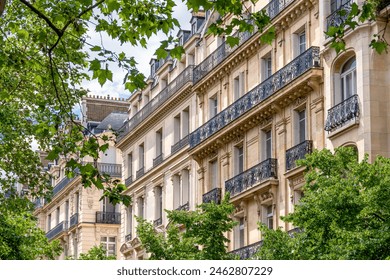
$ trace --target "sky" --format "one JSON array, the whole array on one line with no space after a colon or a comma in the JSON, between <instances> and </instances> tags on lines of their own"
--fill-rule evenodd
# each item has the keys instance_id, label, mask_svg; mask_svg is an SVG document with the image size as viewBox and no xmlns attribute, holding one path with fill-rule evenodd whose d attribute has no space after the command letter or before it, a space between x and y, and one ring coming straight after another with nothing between
<instances>
[{"instance_id":1,"label":"sky","mask_svg":"<svg viewBox=\"0 0 390 280\"><path fill-rule=\"evenodd\" d=\"M138 47L134 47L129 44L124 44L121 46L119 42L114 41L107 36L103 37L103 43L106 48L115 51L119 53L123 51L129 56L133 56L138 63L138 69L147 77L149 76L150 70L149 62L158 46L160 41L164 39L161 34L160 36L154 36L149 40L147 48ZM131 94L126 90L124 89L123 80L125 72L114 65L110 66L113 73L113 82L107 81L102 88L97 81L98 80L86 81L82 84L82 88L89 89L91 95L99 95L128 98ZM191 15L186 6L181 0L175 0L177 6L174 9L174 15L179 21L181 25L181 29L190 30L190 24L189 22ZM92 29L88 34L91 38L87 41L91 44L100 45L101 38L99 34ZM171 34L176 35L178 31L177 29Z\"/></svg>"}]
</instances>

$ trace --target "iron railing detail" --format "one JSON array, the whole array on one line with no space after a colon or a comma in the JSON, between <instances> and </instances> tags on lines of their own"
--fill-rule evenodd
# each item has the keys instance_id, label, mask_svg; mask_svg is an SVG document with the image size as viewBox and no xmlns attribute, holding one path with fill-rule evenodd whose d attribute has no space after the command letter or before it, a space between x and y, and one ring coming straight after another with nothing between
<instances>
[{"instance_id":1,"label":"iron railing detail","mask_svg":"<svg viewBox=\"0 0 390 280\"><path fill-rule=\"evenodd\" d=\"M210 191L204 194L203 194L202 198L202 202L205 203L215 202L216 204L220 204L221 200L221 188L215 188Z\"/></svg>"},{"instance_id":2,"label":"iron railing detail","mask_svg":"<svg viewBox=\"0 0 390 280\"><path fill-rule=\"evenodd\" d=\"M70 226L70 228L78 224L79 217L78 213L73 214L70 218L69 228Z\"/></svg>"},{"instance_id":3,"label":"iron railing detail","mask_svg":"<svg viewBox=\"0 0 390 280\"><path fill-rule=\"evenodd\" d=\"M286 170L288 170L292 169L296 167L296 160L303 159L304 159L306 154L308 154L312 152L312 141L310 140L305 140L305 141L291 148L286 151Z\"/></svg>"},{"instance_id":4,"label":"iron railing detail","mask_svg":"<svg viewBox=\"0 0 390 280\"><path fill-rule=\"evenodd\" d=\"M153 159L153 167L155 167L163 162L163 155L161 152L161 154L157 156L157 157Z\"/></svg>"},{"instance_id":5,"label":"iron railing detail","mask_svg":"<svg viewBox=\"0 0 390 280\"><path fill-rule=\"evenodd\" d=\"M264 161L241 173L225 182L225 191L230 193L231 197L233 197L253 187L254 185L271 178L277 178L277 159L270 158Z\"/></svg>"},{"instance_id":6,"label":"iron railing detail","mask_svg":"<svg viewBox=\"0 0 390 280\"><path fill-rule=\"evenodd\" d=\"M132 240L132 234L130 233L126 235L125 238L125 242L128 242Z\"/></svg>"},{"instance_id":7,"label":"iron railing detail","mask_svg":"<svg viewBox=\"0 0 390 280\"><path fill-rule=\"evenodd\" d=\"M339 7L326 18L326 27L328 32L331 26L333 26L337 27L344 23L346 20L348 16L351 11L352 3L354 2L353 0L349 0L343 4Z\"/></svg>"},{"instance_id":8,"label":"iron railing detail","mask_svg":"<svg viewBox=\"0 0 390 280\"><path fill-rule=\"evenodd\" d=\"M252 32L247 31L245 32L237 32L232 35L234 37L239 37L239 44L232 47L225 42L221 44L218 48L207 57L198 65L194 69L194 73L193 82L194 84L198 82L210 72L226 58L232 53L240 46L243 44L257 32L256 26ZM291 4L295 0L272 0L268 5L263 8L263 11L269 16L271 20L281 13L285 8Z\"/></svg>"},{"instance_id":9,"label":"iron railing detail","mask_svg":"<svg viewBox=\"0 0 390 280\"><path fill-rule=\"evenodd\" d=\"M325 131L331 131L342 126L349 121L353 119L357 119L359 116L359 109L358 94L352 96L340 103L328 110L328 114L325 126Z\"/></svg>"},{"instance_id":10,"label":"iron railing detail","mask_svg":"<svg viewBox=\"0 0 390 280\"><path fill-rule=\"evenodd\" d=\"M181 210L186 211L190 210L189 209L189 202L186 203L182 205L177 208L176 209L176 210L181 211Z\"/></svg>"},{"instance_id":11,"label":"iron railing detail","mask_svg":"<svg viewBox=\"0 0 390 280\"><path fill-rule=\"evenodd\" d=\"M186 68L170 83L158 94L143 107L129 120L119 129L118 141L122 138L142 122L157 109L188 82L192 82L193 70L194 66L191 65Z\"/></svg>"},{"instance_id":12,"label":"iron railing detail","mask_svg":"<svg viewBox=\"0 0 390 280\"><path fill-rule=\"evenodd\" d=\"M259 241L259 242L254 243L244 247L234 250L229 253L233 254L238 255L240 260L244 260L252 258L253 256L259 249L262 245L263 241Z\"/></svg>"},{"instance_id":13,"label":"iron railing detail","mask_svg":"<svg viewBox=\"0 0 390 280\"><path fill-rule=\"evenodd\" d=\"M171 146L171 154L173 154L177 152L188 145L189 141L189 137L188 135L184 137L176 143L175 144Z\"/></svg>"},{"instance_id":14,"label":"iron railing detail","mask_svg":"<svg viewBox=\"0 0 390 280\"><path fill-rule=\"evenodd\" d=\"M68 227L68 223L66 221L62 221L52 229L50 230L46 233L46 237L50 240L54 238L63 232L67 231Z\"/></svg>"},{"instance_id":15,"label":"iron railing detail","mask_svg":"<svg viewBox=\"0 0 390 280\"><path fill-rule=\"evenodd\" d=\"M162 225L162 217L159 218L155 220L154 221L153 223L154 227L158 227L158 226Z\"/></svg>"},{"instance_id":16,"label":"iron railing detail","mask_svg":"<svg viewBox=\"0 0 390 280\"><path fill-rule=\"evenodd\" d=\"M190 134L190 149L196 146L240 117L269 97L288 84L296 79L310 69L314 67L320 67L319 63L320 59L319 47L312 47L307 50L263 82L247 93L225 109Z\"/></svg>"},{"instance_id":17,"label":"iron railing detail","mask_svg":"<svg viewBox=\"0 0 390 280\"><path fill-rule=\"evenodd\" d=\"M115 224L120 224L121 222L121 214L118 212L111 212L97 211L96 214L96 223Z\"/></svg>"},{"instance_id":18,"label":"iron railing detail","mask_svg":"<svg viewBox=\"0 0 390 280\"><path fill-rule=\"evenodd\" d=\"M54 187L53 192L53 197L62 190L71 182L76 178L71 178L65 177Z\"/></svg>"},{"instance_id":19,"label":"iron railing detail","mask_svg":"<svg viewBox=\"0 0 390 280\"><path fill-rule=\"evenodd\" d=\"M140 169L136 171L136 179L138 179L144 175L144 167L140 168Z\"/></svg>"},{"instance_id":20,"label":"iron railing detail","mask_svg":"<svg viewBox=\"0 0 390 280\"><path fill-rule=\"evenodd\" d=\"M125 185L128 186L133 182L133 178L131 174L129 177L125 179Z\"/></svg>"}]
</instances>

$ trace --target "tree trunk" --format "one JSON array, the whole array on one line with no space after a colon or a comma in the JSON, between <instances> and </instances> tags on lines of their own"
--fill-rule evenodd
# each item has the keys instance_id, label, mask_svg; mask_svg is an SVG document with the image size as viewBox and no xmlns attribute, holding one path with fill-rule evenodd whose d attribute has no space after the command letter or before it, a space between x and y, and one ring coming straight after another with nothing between
<instances>
[{"instance_id":1,"label":"tree trunk","mask_svg":"<svg viewBox=\"0 0 390 280\"><path fill-rule=\"evenodd\" d=\"M5 9L6 1L7 0L0 0L0 17L2 15Z\"/></svg>"}]
</instances>

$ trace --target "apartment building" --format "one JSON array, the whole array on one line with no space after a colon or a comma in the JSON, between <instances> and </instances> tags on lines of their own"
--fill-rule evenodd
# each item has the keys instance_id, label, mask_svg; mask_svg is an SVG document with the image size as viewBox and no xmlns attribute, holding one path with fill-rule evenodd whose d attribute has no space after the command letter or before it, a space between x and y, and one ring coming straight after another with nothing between
<instances>
[{"instance_id":1,"label":"apartment building","mask_svg":"<svg viewBox=\"0 0 390 280\"><path fill-rule=\"evenodd\" d=\"M142 259L146 256L136 235L135 214L154 222L156 229L163 231L168 222L163 209L193 210L199 203L218 202L227 191L236 209L233 217L238 223L237 227L226 235L230 238L229 250L244 258L250 257L262 244L257 222L263 222L270 228L282 228L287 231L295 231L291 224L282 221L280 217L290 213L303 194L301 188L304 182L303 169L296 166L295 161L303 158L314 149L333 148L341 146L354 146L361 160L366 152L373 158L378 154L389 156L389 118L386 114L389 102L388 92L390 88L389 55L380 55L368 47L373 35L384 27L389 13L384 6L376 21L368 22L354 30L347 30L346 37L347 51L338 55L330 46L330 39L323 33L332 25L337 25L346 18L338 11L350 8L352 0L325 1L307 0L245 2L245 6L252 11L265 10L276 29L276 39L269 45L260 43L258 31L238 33L239 46L230 47L224 39L207 33L208 26L220 16L213 11L194 13L191 19L191 30L178 32L179 41L186 51L181 59L150 60L151 71L145 88L130 97L129 118L117 140L117 147L123 154L123 179L133 200L131 207L122 207L121 244L120 250L124 259ZM388 30L385 38L390 37Z\"/></svg>"},{"instance_id":2,"label":"apartment building","mask_svg":"<svg viewBox=\"0 0 390 280\"><path fill-rule=\"evenodd\" d=\"M108 255L119 256L120 236L120 226L121 218L119 205L113 205L106 199L100 200L103 193L94 186L90 188L84 188L79 175L69 179L65 174L66 159L61 158L53 162L48 162L42 152L42 162L52 177L53 196L50 202L42 199L36 200L36 207L35 214L38 218L38 226L44 230L49 240L60 240L64 252L58 259L73 258L78 258L81 253L86 253L94 246L103 245ZM89 132L93 132L97 135L105 134L110 135L112 130L118 130L122 125L128 114L122 112L127 111L128 102L123 99L97 96L88 96L83 99L83 123L86 128L86 138ZM115 179L122 179L122 154L111 141L108 150L101 154L98 162L94 163L91 158L83 158L82 161L86 164L94 164L100 172L108 174Z\"/></svg>"}]
</instances>

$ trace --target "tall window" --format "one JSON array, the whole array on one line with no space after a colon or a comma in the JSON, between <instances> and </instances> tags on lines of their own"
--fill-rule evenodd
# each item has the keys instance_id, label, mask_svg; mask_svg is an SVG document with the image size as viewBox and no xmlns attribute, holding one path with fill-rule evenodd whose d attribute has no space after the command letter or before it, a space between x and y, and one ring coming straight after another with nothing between
<instances>
[{"instance_id":1,"label":"tall window","mask_svg":"<svg viewBox=\"0 0 390 280\"><path fill-rule=\"evenodd\" d=\"M163 145L162 140L163 142L162 129L162 128L157 131L156 132L156 157L160 156L162 153Z\"/></svg>"},{"instance_id":2,"label":"tall window","mask_svg":"<svg viewBox=\"0 0 390 280\"><path fill-rule=\"evenodd\" d=\"M181 138L181 116L179 113L178 115L174 117L174 143L177 143Z\"/></svg>"},{"instance_id":3,"label":"tall window","mask_svg":"<svg viewBox=\"0 0 390 280\"><path fill-rule=\"evenodd\" d=\"M132 232L132 225L133 211L133 207L132 205L128 207L127 212L126 230L126 234L131 234Z\"/></svg>"},{"instance_id":4,"label":"tall window","mask_svg":"<svg viewBox=\"0 0 390 280\"><path fill-rule=\"evenodd\" d=\"M162 188L161 186L157 186L155 189L155 206L156 204L155 211L155 218L158 219L162 218L162 208L163 210L162 201L163 196L162 198L163 191L162 193Z\"/></svg>"},{"instance_id":5,"label":"tall window","mask_svg":"<svg viewBox=\"0 0 390 280\"><path fill-rule=\"evenodd\" d=\"M133 162L133 158L132 153L129 153L127 157L127 176L128 178L132 176Z\"/></svg>"},{"instance_id":6,"label":"tall window","mask_svg":"<svg viewBox=\"0 0 390 280\"><path fill-rule=\"evenodd\" d=\"M298 143L301 143L305 141L306 139L306 110L302 110L297 113L298 117Z\"/></svg>"},{"instance_id":7,"label":"tall window","mask_svg":"<svg viewBox=\"0 0 390 280\"><path fill-rule=\"evenodd\" d=\"M269 130L264 133L265 139L265 156L264 160L272 157L272 135L271 130Z\"/></svg>"},{"instance_id":8,"label":"tall window","mask_svg":"<svg viewBox=\"0 0 390 280\"><path fill-rule=\"evenodd\" d=\"M244 72L240 72L239 75L234 78L234 85L233 83L234 89L233 87L234 95L234 100L236 100L240 98L244 93Z\"/></svg>"},{"instance_id":9,"label":"tall window","mask_svg":"<svg viewBox=\"0 0 390 280\"><path fill-rule=\"evenodd\" d=\"M56 225L59 224L60 216L60 207L57 207L56 212Z\"/></svg>"},{"instance_id":10,"label":"tall window","mask_svg":"<svg viewBox=\"0 0 390 280\"><path fill-rule=\"evenodd\" d=\"M103 200L103 212L110 213L114 213L115 211L115 205L112 204L107 197L104 197Z\"/></svg>"},{"instance_id":11,"label":"tall window","mask_svg":"<svg viewBox=\"0 0 390 280\"><path fill-rule=\"evenodd\" d=\"M143 197L139 197L138 200L138 217L143 218L144 218L145 213L144 212L144 199Z\"/></svg>"},{"instance_id":12,"label":"tall window","mask_svg":"<svg viewBox=\"0 0 390 280\"><path fill-rule=\"evenodd\" d=\"M273 207L274 206L270 205L266 207L266 224L269 229L273 229Z\"/></svg>"},{"instance_id":13,"label":"tall window","mask_svg":"<svg viewBox=\"0 0 390 280\"><path fill-rule=\"evenodd\" d=\"M356 59L357 58L353 57L345 63L342 69L340 77L341 79L341 85L342 101L343 101L348 98L355 94L356 94Z\"/></svg>"},{"instance_id":14,"label":"tall window","mask_svg":"<svg viewBox=\"0 0 390 280\"><path fill-rule=\"evenodd\" d=\"M139 145L139 169L145 168L144 167L144 156L145 158L144 151L144 143L143 143Z\"/></svg>"},{"instance_id":15,"label":"tall window","mask_svg":"<svg viewBox=\"0 0 390 280\"><path fill-rule=\"evenodd\" d=\"M350 1L351 0L331 0L331 13L335 12L336 10L340 9L340 7Z\"/></svg>"},{"instance_id":16,"label":"tall window","mask_svg":"<svg viewBox=\"0 0 390 280\"><path fill-rule=\"evenodd\" d=\"M69 220L69 203L68 199L65 203L65 221L68 222Z\"/></svg>"},{"instance_id":17,"label":"tall window","mask_svg":"<svg viewBox=\"0 0 390 280\"><path fill-rule=\"evenodd\" d=\"M116 237L101 237L101 244L103 248L106 252L106 256L116 256Z\"/></svg>"},{"instance_id":18,"label":"tall window","mask_svg":"<svg viewBox=\"0 0 390 280\"><path fill-rule=\"evenodd\" d=\"M74 212L77 213L79 212L79 193L77 193L79 192L75 193L75 200L74 204L75 202L74 206L75 208Z\"/></svg>"},{"instance_id":19,"label":"tall window","mask_svg":"<svg viewBox=\"0 0 390 280\"><path fill-rule=\"evenodd\" d=\"M51 214L49 214L47 218L47 225L49 231L51 228Z\"/></svg>"},{"instance_id":20,"label":"tall window","mask_svg":"<svg viewBox=\"0 0 390 280\"><path fill-rule=\"evenodd\" d=\"M244 166L244 157L243 146L239 146L235 147L235 175L237 175L243 172Z\"/></svg>"},{"instance_id":21,"label":"tall window","mask_svg":"<svg viewBox=\"0 0 390 280\"><path fill-rule=\"evenodd\" d=\"M304 29L303 31L298 34L298 46L299 54L301 54L306 51L306 34Z\"/></svg>"},{"instance_id":22,"label":"tall window","mask_svg":"<svg viewBox=\"0 0 390 280\"><path fill-rule=\"evenodd\" d=\"M244 247L245 245L245 220L242 216L238 221L238 224L235 229L234 248L234 249L238 249Z\"/></svg>"},{"instance_id":23,"label":"tall window","mask_svg":"<svg viewBox=\"0 0 390 280\"><path fill-rule=\"evenodd\" d=\"M214 160L210 162L210 170L209 175L210 181L210 189L212 189L217 188L218 180L218 161L216 160Z\"/></svg>"},{"instance_id":24,"label":"tall window","mask_svg":"<svg viewBox=\"0 0 390 280\"><path fill-rule=\"evenodd\" d=\"M262 78L262 82L270 77L271 77L272 73L272 58L271 53L268 53L267 55L262 58Z\"/></svg>"},{"instance_id":25,"label":"tall window","mask_svg":"<svg viewBox=\"0 0 390 280\"><path fill-rule=\"evenodd\" d=\"M218 111L218 104L217 95L215 95L209 99L209 105L210 115L210 119L216 115L217 115Z\"/></svg>"},{"instance_id":26,"label":"tall window","mask_svg":"<svg viewBox=\"0 0 390 280\"><path fill-rule=\"evenodd\" d=\"M189 106L182 111L182 132L181 134L183 138L189 134Z\"/></svg>"}]
</instances>

